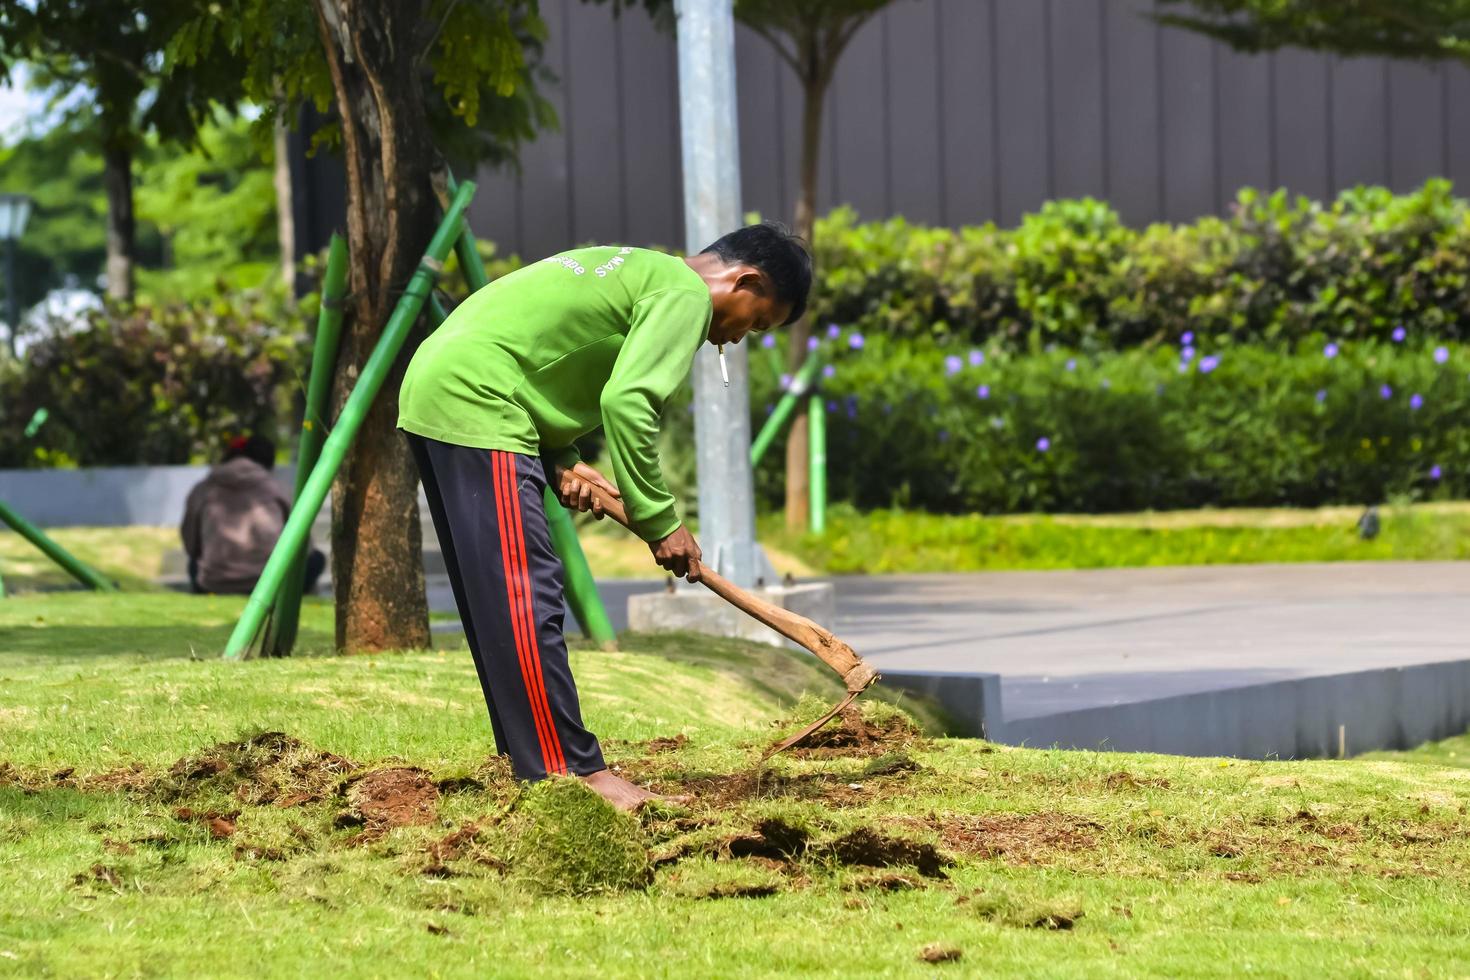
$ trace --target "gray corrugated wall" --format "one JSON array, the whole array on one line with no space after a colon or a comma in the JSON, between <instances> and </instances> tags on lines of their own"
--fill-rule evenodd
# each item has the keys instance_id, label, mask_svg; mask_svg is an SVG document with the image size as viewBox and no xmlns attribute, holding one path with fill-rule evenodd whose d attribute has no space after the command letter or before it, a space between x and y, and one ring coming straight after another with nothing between
<instances>
[{"instance_id":1,"label":"gray corrugated wall","mask_svg":"<svg viewBox=\"0 0 1470 980\"><path fill-rule=\"evenodd\" d=\"M1470 95L1470 71L1463 67L1338 58L1295 50L1255 56L1238 54L1201 36L1158 26L1143 16L1152 0L897 0L852 40L826 103L819 210L850 203L866 219L899 214L918 222L958 225L994 220L1008 226L1049 198L1091 195L1111 200L1128 222L1181 221L1224 209L1240 186L1284 187L1316 198L1364 181L1405 190L1440 174L1470 187L1470 130L1458 125L1457 109ZM606 8L571 0L540 0L550 32L548 60L562 81L551 93L563 126L524 149L520 176L484 171L471 213L477 232L509 250L535 257L590 240L683 246L674 42L637 10L614 19ZM741 28L737 40L744 208L790 221L797 185L801 94L795 77L763 40Z\"/></svg>"}]
</instances>

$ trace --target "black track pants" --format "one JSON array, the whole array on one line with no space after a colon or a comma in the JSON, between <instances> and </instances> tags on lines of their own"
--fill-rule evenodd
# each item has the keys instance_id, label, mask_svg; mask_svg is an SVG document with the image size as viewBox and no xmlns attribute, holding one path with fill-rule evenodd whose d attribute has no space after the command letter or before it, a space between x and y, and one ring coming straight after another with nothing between
<instances>
[{"instance_id":1,"label":"black track pants","mask_svg":"<svg viewBox=\"0 0 1470 980\"><path fill-rule=\"evenodd\" d=\"M485 695L498 751L510 757L516 775L532 781L553 773L586 775L606 768L597 739L583 725L563 635L563 568L551 542L542 498L547 479L540 459L523 454L458 446L406 433L418 466L465 632Z\"/></svg>"}]
</instances>

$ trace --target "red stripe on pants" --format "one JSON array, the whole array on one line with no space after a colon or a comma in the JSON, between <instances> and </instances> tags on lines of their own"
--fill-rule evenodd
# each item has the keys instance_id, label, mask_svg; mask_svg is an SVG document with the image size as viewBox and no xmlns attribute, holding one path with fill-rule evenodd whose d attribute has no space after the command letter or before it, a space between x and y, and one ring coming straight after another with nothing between
<instances>
[{"instance_id":1,"label":"red stripe on pants","mask_svg":"<svg viewBox=\"0 0 1470 980\"><path fill-rule=\"evenodd\" d=\"M544 716L548 722L551 749L555 759L556 771L563 774L567 772L565 757L555 725L549 703L540 656L538 634L535 628L534 604L524 538L523 523L517 484L513 481L511 499L514 516L513 523L520 575L521 593L526 620L532 625L528 635L534 680ZM514 474L514 458L506 455Z\"/></svg>"},{"instance_id":2,"label":"red stripe on pants","mask_svg":"<svg viewBox=\"0 0 1470 980\"><path fill-rule=\"evenodd\" d=\"M491 449L490 453L496 502L497 524L501 539L501 553L513 633L520 670L528 697L545 770L549 773L554 771L548 738L549 718L541 714L531 678L530 663L525 636L528 626L523 622L521 605L517 600L516 564L514 560L515 534L512 528L511 498L517 491L514 478L514 462L503 453ZM506 479L506 463L512 467L510 481ZM534 631L534 622L528 627Z\"/></svg>"}]
</instances>

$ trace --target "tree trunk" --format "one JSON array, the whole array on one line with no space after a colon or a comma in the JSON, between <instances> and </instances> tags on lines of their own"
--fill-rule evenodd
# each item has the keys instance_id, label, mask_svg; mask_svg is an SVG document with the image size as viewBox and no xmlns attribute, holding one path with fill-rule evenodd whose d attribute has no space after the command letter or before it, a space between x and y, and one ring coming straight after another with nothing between
<instances>
[{"instance_id":1,"label":"tree trunk","mask_svg":"<svg viewBox=\"0 0 1470 980\"><path fill-rule=\"evenodd\" d=\"M105 275L107 297L130 302L134 293L135 228L131 167L132 159L131 151L124 139L109 139L103 147L103 182L107 202Z\"/></svg>"},{"instance_id":2,"label":"tree trunk","mask_svg":"<svg viewBox=\"0 0 1470 980\"><path fill-rule=\"evenodd\" d=\"M796 204L794 232L811 245L814 236L815 204L823 106L826 88L825 81L809 79L803 82L804 96L799 194ZM787 442L785 512L787 530L798 532L805 530L809 521L809 418L803 410L794 415ZM804 317L790 328L790 373L794 377L808 355L807 342L812 333L809 315Z\"/></svg>"},{"instance_id":3,"label":"tree trunk","mask_svg":"<svg viewBox=\"0 0 1470 980\"><path fill-rule=\"evenodd\" d=\"M288 302L294 302L296 273L296 247L288 137L288 127L284 117L277 116L274 127L274 150L273 173L276 202L278 237L282 278L286 289Z\"/></svg>"},{"instance_id":4,"label":"tree trunk","mask_svg":"<svg viewBox=\"0 0 1470 980\"><path fill-rule=\"evenodd\" d=\"M333 410L339 412L431 237L439 215L430 182L436 160L419 86L420 67L416 62L426 21L423 0L316 0L319 27L333 81L346 161L350 299L339 356ZM416 329L379 394L333 486L333 559L337 645L346 652L427 647L430 642L422 560L416 472L405 441L396 429L397 398L404 367L422 335Z\"/></svg>"}]
</instances>

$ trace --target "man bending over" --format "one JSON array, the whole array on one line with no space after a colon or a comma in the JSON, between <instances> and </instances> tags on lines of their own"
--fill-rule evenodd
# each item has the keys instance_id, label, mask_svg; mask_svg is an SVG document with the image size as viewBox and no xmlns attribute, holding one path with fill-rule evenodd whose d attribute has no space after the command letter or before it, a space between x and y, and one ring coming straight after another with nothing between
<instances>
[{"instance_id":1,"label":"man bending over","mask_svg":"<svg viewBox=\"0 0 1470 980\"><path fill-rule=\"evenodd\" d=\"M602 246L571 250L524 267L474 293L416 350L401 385L398 417L416 459L462 621L488 706L496 744L521 779L538 780L554 773L575 775L617 806L630 810L654 795L607 771L597 738L584 727L563 637L563 573L549 536L542 491L550 480L564 506L602 516L591 487L621 498L634 529L648 544L659 567L697 582L702 552L681 520L661 472L655 445L663 404L681 384L701 343L736 344L746 335L794 322L804 311L811 280L811 260L799 241L769 223L741 228L687 259L639 248ZM602 425L618 489L579 458L573 441Z\"/></svg>"}]
</instances>

